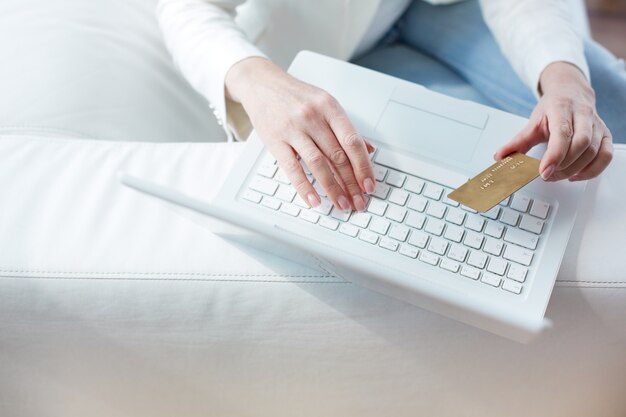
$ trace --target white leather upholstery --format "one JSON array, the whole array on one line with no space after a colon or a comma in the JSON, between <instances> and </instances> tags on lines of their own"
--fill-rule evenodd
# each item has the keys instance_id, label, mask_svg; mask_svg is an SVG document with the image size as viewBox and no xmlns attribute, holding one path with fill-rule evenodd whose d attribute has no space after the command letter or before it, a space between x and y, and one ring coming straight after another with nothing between
<instances>
[{"instance_id":1,"label":"white leather upholstery","mask_svg":"<svg viewBox=\"0 0 626 417\"><path fill-rule=\"evenodd\" d=\"M620 148L614 164L599 183L586 224L579 224L547 313L556 327L529 346L519 345L347 283L312 265L303 266L227 241L208 232L198 217L120 186L115 175L121 168L180 187L190 194L208 196L226 174L242 144L143 144L28 137L22 135L0 139L1 238L0 265L0 390L7 400L0 402L2 415L205 415L207 409L220 416L375 415L465 415L620 416L626 409L622 393L626 383L626 282L621 254L624 232L624 195L613 191L625 175L626 149Z\"/></svg>"},{"instance_id":2,"label":"white leather upholstery","mask_svg":"<svg viewBox=\"0 0 626 417\"><path fill-rule=\"evenodd\" d=\"M0 3L0 52L16 56L0 65L0 415L9 417L140 416L416 416L577 416L620 417L626 414L626 267L623 254L626 219L623 179L626 174L626 148L619 148L611 168L591 192L568 250L547 314L556 326L530 346L519 345L355 286L330 275L311 261L299 265L209 233L206 219L119 186L116 175L120 169L148 176L207 198L219 185L243 145L220 143L138 143L119 140L218 140L222 133L205 118L206 104L185 86L168 64L152 19L153 1L74 2L74 7L63 7L63 1L8 0ZM48 48L40 48L38 28L48 28ZM136 23L142 36L123 31ZM98 17L112 25L108 31L97 25Z\"/></svg>"}]
</instances>

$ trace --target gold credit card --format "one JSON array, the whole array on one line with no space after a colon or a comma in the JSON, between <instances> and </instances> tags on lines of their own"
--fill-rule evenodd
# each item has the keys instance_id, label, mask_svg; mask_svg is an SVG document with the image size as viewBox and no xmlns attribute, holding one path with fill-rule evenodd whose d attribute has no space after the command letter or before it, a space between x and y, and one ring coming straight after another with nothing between
<instances>
[{"instance_id":1,"label":"gold credit card","mask_svg":"<svg viewBox=\"0 0 626 417\"><path fill-rule=\"evenodd\" d=\"M497 162L449 194L449 198L475 210L484 213L534 179L539 176L539 160L516 152Z\"/></svg>"}]
</instances>

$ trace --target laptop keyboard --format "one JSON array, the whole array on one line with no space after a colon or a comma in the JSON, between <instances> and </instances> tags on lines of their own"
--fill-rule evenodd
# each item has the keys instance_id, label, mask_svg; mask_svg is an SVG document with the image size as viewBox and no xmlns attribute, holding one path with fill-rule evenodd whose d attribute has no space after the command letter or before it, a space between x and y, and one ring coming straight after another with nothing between
<instances>
[{"instance_id":1,"label":"laptop keyboard","mask_svg":"<svg viewBox=\"0 0 626 417\"><path fill-rule=\"evenodd\" d=\"M515 294L522 294L525 281L533 264L534 255L551 206L546 202L531 198L519 192L514 194L486 213L479 213L446 197L451 189L434 182L374 162L376 185L374 193L369 196L366 212L345 212L333 207L320 184L316 182L304 163L303 168L323 201L319 206L311 210L294 190L285 174L271 155L265 153L256 173L242 196L245 200L283 214L353 238L367 245L375 245L385 250L449 272L471 280Z\"/></svg>"}]
</instances>

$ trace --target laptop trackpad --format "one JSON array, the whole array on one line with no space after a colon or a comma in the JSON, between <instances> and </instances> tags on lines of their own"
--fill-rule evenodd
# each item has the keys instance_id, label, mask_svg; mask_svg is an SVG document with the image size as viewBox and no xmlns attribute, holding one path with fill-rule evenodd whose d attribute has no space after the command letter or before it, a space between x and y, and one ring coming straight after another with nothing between
<instances>
[{"instance_id":1,"label":"laptop trackpad","mask_svg":"<svg viewBox=\"0 0 626 417\"><path fill-rule=\"evenodd\" d=\"M455 104L450 102L444 107L432 102L417 107L413 103L409 104L391 99L377 126L377 138L397 150L431 158L453 165L457 163L462 164L470 162L479 142L488 117L487 113L482 111L476 112L476 107L470 107L468 112L463 112L463 105L468 103L458 102L461 108L453 110L449 108Z\"/></svg>"}]
</instances>

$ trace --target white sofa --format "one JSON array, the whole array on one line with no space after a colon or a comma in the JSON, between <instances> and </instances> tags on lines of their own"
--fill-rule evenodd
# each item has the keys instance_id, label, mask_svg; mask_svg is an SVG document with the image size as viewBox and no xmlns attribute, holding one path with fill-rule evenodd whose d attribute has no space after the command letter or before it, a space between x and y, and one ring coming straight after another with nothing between
<instances>
[{"instance_id":1,"label":"white sofa","mask_svg":"<svg viewBox=\"0 0 626 417\"><path fill-rule=\"evenodd\" d=\"M626 147L617 147L616 158L604 177L592 183L547 312L555 327L530 345L517 344L347 283L311 262L293 263L210 233L215 225L201 217L120 187L115 174L121 169L152 177L207 198L226 176L243 144L189 142L223 141L223 134L211 120L209 108L176 74L160 42L152 12L153 1L9 0L0 3L0 50L5 58L0 73L0 413L1 417L142 416L515 416L622 417L626 414L626 267L623 251L626 241L626 217L623 179L626 175Z\"/></svg>"}]
</instances>

